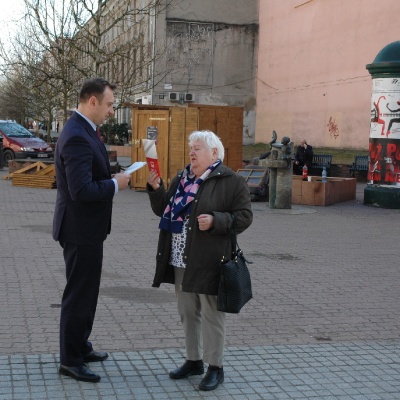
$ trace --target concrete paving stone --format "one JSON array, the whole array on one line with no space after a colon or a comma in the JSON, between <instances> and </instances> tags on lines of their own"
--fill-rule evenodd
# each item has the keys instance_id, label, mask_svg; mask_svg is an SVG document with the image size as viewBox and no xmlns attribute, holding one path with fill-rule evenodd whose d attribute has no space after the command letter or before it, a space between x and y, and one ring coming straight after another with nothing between
<instances>
[{"instance_id":1,"label":"concrete paving stone","mask_svg":"<svg viewBox=\"0 0 400 400\"><path fill-rule=\"evenodd\" d=\"M262 396L263 400L264 398L270 400L268 399L285 400L292 400L293 398L293 397L285 393L281 393L275 394L272 396L268 395L268 393L265 393L261 392L260 395ZM303 400L299 398L298 398L297 400Z\"/></svg>"},{"instance_id":2,"label":"concrete paving stone","mask_svg":"<svg viewBox=\"0 0 400 400\"><path fill-rule=\"evenodd\" d=\"M262 397L260 395L256 394L247 394L246 397L248 400L262 400ZM226 398L227 400L229 399L227 398Z\"/></svg>"},{"instance_id":3,"label":"concrete paving stone","mask_svg":"<svg viewBox=\"0 0 400 400\"><path fill-rule=\"evenodd\" d=\"M10 388L4 388L0 394L0 399L3 400L10 400L12 397L13 390ZM26 393L25 391L25 397L26 395L27 391Z\"/></svg>"}]
</instances>

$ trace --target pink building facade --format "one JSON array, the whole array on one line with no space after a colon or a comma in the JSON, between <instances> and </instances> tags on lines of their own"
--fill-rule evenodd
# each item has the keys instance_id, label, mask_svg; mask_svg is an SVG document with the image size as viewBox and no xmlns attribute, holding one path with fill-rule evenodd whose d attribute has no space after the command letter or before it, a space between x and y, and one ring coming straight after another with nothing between
<instances>
[{"instance_id":1,"label":"pink building facade","mask_svg":"<svg viewBox=\"0 0 400 400\"><path fill-rule=\"evenodd\" d=\"M371 103L372 81L371 76L366 69L366 65L372 63L381 49L390 43L400 40L399 16L400 12L400 0L260 0L259 9L259 40L257 86L257 101L255 143L271 141L273 129L277 131L279 140L284 136L289 136L297 145L303 137L314 147L330 147L360 149L368 150L371 119Z\"/></svg>"}]
</instances>

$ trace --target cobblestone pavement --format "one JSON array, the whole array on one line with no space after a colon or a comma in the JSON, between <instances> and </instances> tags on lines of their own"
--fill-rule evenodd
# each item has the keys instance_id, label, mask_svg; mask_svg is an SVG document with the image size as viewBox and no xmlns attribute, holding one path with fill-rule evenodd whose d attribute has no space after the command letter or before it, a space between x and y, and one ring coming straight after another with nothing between
<instances>
[{"instance_id":1,"label":"cobblestone pavement","mask_svg":"<svg viewBox=\"0 0 400 400\"><path fill-rule=\"evenodd\" d=\"M237 239L251 263L254 297L239 315L228 315L225 366L225 383L211 393L197 390L200 376L178 381L169 380L167 372L184 361L183 334L177 315L173 287L164 285L159 289L151 288L158 231L158 218L152 214L146 193L130 190L118 193L114 202L112 233L105 243L104 271L92 340L96 349L110 351L110 358L103 363L92 363L89 367L103 376L99 384L83 383L58 375L58 329L60 300L65 281L61 247L50 237L56 190L14 187L10 181L0 180L0 400L23 399L255 399L400 399L400 314L398 246L400 211L367 207L362 204L365 184L358 184L356 200L324 207L295 206L290 210L269 210L267 203L253 203L254 224ZM9 172L5 168L0 174L0 178Z\"/></svg>"}]
</instances>

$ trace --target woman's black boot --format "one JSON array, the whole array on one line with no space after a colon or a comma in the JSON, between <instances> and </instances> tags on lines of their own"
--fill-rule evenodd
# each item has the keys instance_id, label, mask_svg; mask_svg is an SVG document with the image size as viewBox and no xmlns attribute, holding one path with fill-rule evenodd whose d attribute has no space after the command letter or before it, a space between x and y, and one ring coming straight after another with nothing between
<instances>
[{"instance_id":1,"label":"woman's black boot","mask_svg":"<svg viewBox=\"0 0 400 400\"><path fill-rule=\"evenodd\" d=\"M223 367L212 366L210 365L205 376L202 380L199 386L199 389L204 391L208 391L216 389L219 385L220 384L224 382L224 374Z\"/></svg>"},{"instance_id":2,"label":"woman's black boot","mask_svg":"<svg viewBox=\"0 0 400 400\"><path fill-rule=\"evenodd\" d=\"M174 370L169 373L170 378L175 379L181 379L186 378L193 375L202 375L204 372L204 365L202 360L193 361L189 360L186 360L184 364L178 368Z\"/></svg>"}]
</instances>

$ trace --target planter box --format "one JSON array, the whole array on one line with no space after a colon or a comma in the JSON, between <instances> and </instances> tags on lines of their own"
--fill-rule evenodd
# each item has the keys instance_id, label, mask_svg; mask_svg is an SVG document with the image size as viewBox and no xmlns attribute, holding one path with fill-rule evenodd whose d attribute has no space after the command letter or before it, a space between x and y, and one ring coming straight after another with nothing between
<instances>
[{"instance_id":1,"label":"planter box","mask_svg":"<svg viewBox=\"0 0 400 400\"><path fill-rule=\"evenodd\" d=\"M303 181L301 176L295 176L294 174L292 184L292 204L325 206L336 203L352 200L356 199L356 188L357 180L354 178L327 177L327 182L322 182L321 177L317 176L311 176L309 181Z\"/></svg>"}]
</instances>

